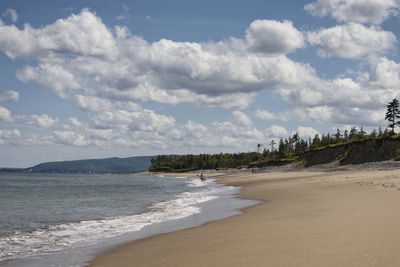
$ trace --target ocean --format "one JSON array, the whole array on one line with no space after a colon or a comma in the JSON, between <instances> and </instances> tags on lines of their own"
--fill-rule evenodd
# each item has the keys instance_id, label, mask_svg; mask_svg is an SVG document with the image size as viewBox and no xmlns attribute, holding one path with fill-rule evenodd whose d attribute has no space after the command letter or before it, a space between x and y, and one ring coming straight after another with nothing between
<instances>
[{"instance_id":1,"label":"ocean","mask_svg":"<svg viewBox=\"0 0 400 267\"><path fill-rule=\"evenodd\" d=\"M97 254L114 246L140 238L200 225L206 222L238 214L240 209L255 204L254 201L238 199L235 195L239 189L234 187L217 184L212 178L203 183L199 179L180 177L170 177L107 175L0 173L0 265L9 266L82 266Z\"/></svg>"}]
</instances>

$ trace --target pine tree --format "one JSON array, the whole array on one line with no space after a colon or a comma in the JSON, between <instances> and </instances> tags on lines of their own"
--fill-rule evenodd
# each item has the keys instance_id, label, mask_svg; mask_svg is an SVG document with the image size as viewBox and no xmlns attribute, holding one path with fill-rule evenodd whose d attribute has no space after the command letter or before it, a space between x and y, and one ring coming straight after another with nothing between
<instances>
[{"instance_id":1,"label":"pine tree","mask_svg":"<svg viewBox=\"0 0 400 267\"><path fill-rule=\"evenodd\" d=\"M383 135L382 129L380 125L379 128L378 133L378 137L382 137Z\"/></svg>"},{"instance_id":2,"label":"pine tree","mask_svg":"<svg viewBox=\"0 0 400 267\"><path fill-rule=\"evenodd\" d=\"M369 136L374 138L378 136L378 134L376 130L377 129L373 129L373 130L370 134Z\"/></svg>"},{"instance_id":3,"label":"pine tree","mask_svg":"<svg viewBox=\"0 0 400 267\"><path fill-rule=\"evenodd\" d=\"M285 143L283 139L281 138L279 142L278 151L280 157L284 157L285 155ZM287 139L286 140L287 142Z\"/></svg>"},{"instance_id":4,"label":"pine tree","mask_svg":"<svg viewBox=\"0 0 400 267\"><path fill-rule=\"evenodd\" d=\"M388 127L392 129L392 134L396 133L395 132L395 127L396 125L400 126L400 118L399 101L395 98L390 102L389 102L387 106L387 110L386 114L385 119L389 121L389 123Z\"/></svg>"},{"instance_id":5,"label":"pine tree","mask_svg":"<svg viewBox=\"0 0 400 267\"><path fill-rule=\"evenodd\" d=\"M361 125L359 132L357 134L357 138L359 139L363 139L365 137L366 133Z\"/></svg>"},{"instance_id":6,"label":"pine tree","mask_svg":"<svg viewBox=\"0 0 400 267\"><path fill-rule=\"evenodd\" d=\"M352 141L354 141L355 140L357 136L357 132L358 132L356 128L357 127L352 126L350 130L349 136L349 140Z\"/></svg>"},{"instance_id":7,"label":"pine tree","mask_svg":"<svg viewBox=\"0 0 400 267\"><path fill-rule=\"evenodd\" d=\"M271 152L274 152L275 151L275 147L274 147L276 143L277 142L273 139L272 139L269 144L271 148Z\"/></svg>"},{"instance_id":8,"label":"pine tree","mask_svg":"<svg viewBox=\"0 0 400 267\"><path fill-rule=\"evenodd\" d=\"M338 143L341 141L342 133L341 135L340 129L337 129L337 131L335 135L335 142Z\"/></svg>"},{"instance_id":9,"label":"pine tree","mask_svg":"<svg viewBox=\"0 0 400 267\"><path fill-rule=\"evenodd\" d=\"M348 130L345 130L344 133L344 137L343 137L346 142L347 140L348 142L349 138Z\"/></svg>"}]
</instances>

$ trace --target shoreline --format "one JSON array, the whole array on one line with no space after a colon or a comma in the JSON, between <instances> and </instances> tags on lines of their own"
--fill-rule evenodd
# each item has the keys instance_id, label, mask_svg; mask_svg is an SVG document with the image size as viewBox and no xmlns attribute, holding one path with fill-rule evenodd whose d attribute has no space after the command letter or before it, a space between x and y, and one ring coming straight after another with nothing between
<instances>
[{"instance_id":1,"label":"shoreline","mask_svg":"<svg viewBox=\"0 0 400 267\"><path fill-rule=\"evenodd\" d=\"M271 266L373 266L379 265L394 266L400 264L399 248L400 231L397 227L400 215L396 206L400 199L400 170L378 170L360 171L354 170L337 172L295 172L222 174L214 175L218 183L241 187L238 197L246 199L259 200L263 203L242 210L242 214L206 223L200 226L137 240L104 252L91 261L89 266L222 266L266 265Z\"/></svg>"},{"instance_id":2,"label":"shoreline","mask_svg":"<svg viewBox=\"0 0 400 267\"><path fill-rule=\"evenodd\" d=\"M159 174L152 177L148 175L140 174L144 180L151 179L151 182L157 182L154 188L171 193L165 197L156 195L151 199L156 201L145 205L141 212L130 215L107 218L92 223L87 237L83 237L86 243L75 246L62 247L49 253L44 249L41 253L33 254L27 258L27 253L21 254L24 256L11 258L8 262L2 261L5 266L74 266L84 266L95 256L108 250L136 240L159 234L177 231L201 225L207 222L232 216L238 213L241 208L252 205L252 201L246 201L234 197L239 189L218 184L215 179L209 179L205 182L201 182L195 175L189 174L185 177L173 175L174 179L155 177L164 175ZM80 222L75 224L65 225L69 232L68 238L79 231ZM107 236L96 238L95 232L100 232L105 229ZM47 231L51 236L55 236L58 232ZM136 181L136 177L125 177L125 179ZM12 243L8 250L13 252ZM87 225L92 221L88 221L83 224ZM164 185L163 180L169 182ZM86 232L83 232L78 236L82 236ZM177 185L181 190L176 190ZM161 185L157 186L159 180ZM114 233L119 230L119 234ZM94 242L89 240L99 240Z\"/></svg>"}]
</instances>

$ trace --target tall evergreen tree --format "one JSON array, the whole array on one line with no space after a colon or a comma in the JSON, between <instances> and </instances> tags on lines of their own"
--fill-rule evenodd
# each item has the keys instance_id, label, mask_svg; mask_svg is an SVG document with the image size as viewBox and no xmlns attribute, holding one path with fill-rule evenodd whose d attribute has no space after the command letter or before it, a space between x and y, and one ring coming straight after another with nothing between
<instances>
[{"instance_id":1,"label":"tall evergreen tree","mask_svg":"<svg viewBox=\"0 0 400 267\"><path fill-rule=\"evenodd\" d=\"M386 114L385 119L389 121L389 123L388 127L392 129L392 134L394 134L395 127L396 125L400 126L400 118L399 101L395 98L390 102L389 102L387 106L387 110Z\"/></svg>"},{"instance_id":2,"label":"tall evergreen tree","mask_svg":"<svg viewBox=\"0 0 400 267\"><path fill-rule=\"evenodd\" d=\"M338 130L337 128L337 131L335 135L335 139L336 143L339 143L341 140L342 135L339 128Z\"/></svg>"},{"instance_id":3,"label":"tall evergreen tree","mask_svg":"<svg viewBox=\"0 0 400 267\"><path fill-rule=\"evenodd\" d=\"M277 142L273 139L272 139L269 144L271 148L271 152L274 152L275 151L275 147L274 147L276 143Z\"/></svg>"}]
</instances>

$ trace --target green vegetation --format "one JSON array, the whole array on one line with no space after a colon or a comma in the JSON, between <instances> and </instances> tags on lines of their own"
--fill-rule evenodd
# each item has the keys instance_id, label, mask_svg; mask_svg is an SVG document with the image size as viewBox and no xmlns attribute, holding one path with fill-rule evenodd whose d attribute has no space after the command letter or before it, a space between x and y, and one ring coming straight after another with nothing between
<instances>
[{"instance_id":1,"label":"green vegetation","mask_svg":"<svg viewBox=\"0 0 400 267\"><path fill-rule=\"evenodd\" d=\"M223 153L210 155L211 154L189 155L172 155L168 156L164 155L160 155L156 157L151 160L151 167L148 169L151 171L163 171L180 172L196 170L203 169L218 169L235 168L246 167L252 162L259 160L260 154L256 152L248 152L250 153L221 154Z\"/></svg>"},{"instance_id":2,"label":"green vegetation","mask_svg":"<svg viewBox=\"0 0 400 267\"><path fill-rule=\"evenodd\" d=\"M52 162L44 163L35 166L30 169L32 172L49 173L99 173L122 174L135 173L145 171L150 167L152 157L148 156L144 156L142 157L116 158L100 159L79 160L71 161Z\"/></svg>"},{"instance_id":3,"label":"green vegetation","mask_svg":"<svg viewBox=\"0 0 400 267\"><path fill-rule=\"evenodd\" d=\"M400 118L399 101L395 98L390 102L389 102L387 106L387 110L386 114L385 119L389 121L389 123L388 127L392 129L392 134L396 133L394 131L396 126L400 126Z\"/></svg>"},{"instance_id":4,"label":"green vegetation","mask_svg":"<svg viewBox=\"0 0 400 267\"><path fill-rule=\"evenodd\" d=\"M256 152L238 153L228 154L230 153L190 155L161 155L154 157L151 161L150 171L180 172L204 169L250 168L269 166L280 166L295 162L299 166L305 165L305 162L300 162L299 157L307 151L312 151L323 150L327 148L332 148L343 145L373 139L381 139L385 138L396 139L400 139L400 135L394 135L387 129L383 132L381 128L374 130L369 134L364 131L362 126L359 130L355 127L351 127L350 131L346 130L342 132L338 128L335 134L322 134L321 137L317 134L312 138L306 140L299 137L298 133L285 139L281 138L279 141L277 150L275 147L276 142L272 140L269 145L269 148L265 148L261 153L262 144L256 144Z\"/></svg>"}]
</instances>

